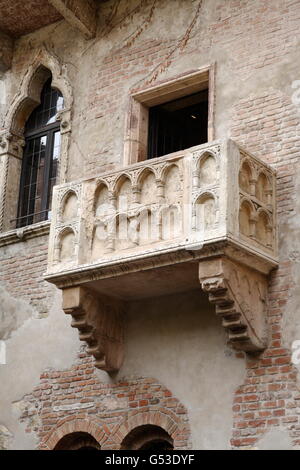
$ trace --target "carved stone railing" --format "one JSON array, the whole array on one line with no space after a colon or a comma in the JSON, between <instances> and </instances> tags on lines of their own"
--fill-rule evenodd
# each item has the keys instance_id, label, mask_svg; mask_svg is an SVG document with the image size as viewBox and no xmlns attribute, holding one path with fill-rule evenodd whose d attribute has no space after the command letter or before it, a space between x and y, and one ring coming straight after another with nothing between
<instances>
[{"instance_id":1,"label":"carved stone railing","mask_svg":"<svg viewBox=\"0 0 300 470\"><path fill-rule=\"evenodd\" d=\"M46 279L67 291L75 286L84 286L85 294L89 288L100 295L109 293L114 297L128 299L141 296L152 296L156 269L171 267L175 292L181 275L183 287L189 288L189 271L199 266L198 278L204 291L209 292L209 299L215 304L234 347L248 351L256 351L265 348L266 334L264 319L266 307L266 277L270 270L276 266L277 244L275 198L275 172L268 166L230 140L222 142L214 142L143 162L89 179L68 183L54 188L49 246L49 258ZM160 270L157 274L160 286L164 285L164 271ZM72 313L70 306L65 310ZM190 286L195 287L191 279ZM253 309L254 302L257 314Z\"/></svg>"}]
</instances>

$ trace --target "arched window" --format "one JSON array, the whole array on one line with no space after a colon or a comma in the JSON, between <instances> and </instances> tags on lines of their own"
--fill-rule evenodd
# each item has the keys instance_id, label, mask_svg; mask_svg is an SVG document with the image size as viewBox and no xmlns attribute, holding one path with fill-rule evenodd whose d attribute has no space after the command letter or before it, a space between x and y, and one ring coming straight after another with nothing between
<instances>
[{"instance_id":1,"label":"arched window","mask_svg":"<svg viewBox=\"0 0 300 470\"><path fill-rule=\"evenodd\" d=\"M25 145L22 164L18 210L17 227L22 227L50 219L52 189L56 181L60 149L60 124L56 119L57 112L63 109L63 98L61 93L57 90L51 87L52 76L46 82L42 90L40 105L32 112L25 125Z\"/></svg>"},{"instance_id":2,"label":"arched window","mask_svg":"<svg viewBox=\"0 0 300 470\"><path fill-rule=\"evenodd\" d=\"M64 436L55 446L54 450L71 450L90 451L94 451L101 450L100 444L96 440L95 438L88 433L84 432L74 432Z\"/></svg>"},{"instance_id":3,"label":"arched window","mask_svg":"<svg viewBox=\"0 0 300 470\"><path fill-rule=\"evenodd\" d=\"M132 429L129 433L124 439L121 445L121 450L145 450L153 452L168 451L173 450L173 440L169 434L162 428L158 426L154 425L142 425Z\"/></svg>"}]
</instances>

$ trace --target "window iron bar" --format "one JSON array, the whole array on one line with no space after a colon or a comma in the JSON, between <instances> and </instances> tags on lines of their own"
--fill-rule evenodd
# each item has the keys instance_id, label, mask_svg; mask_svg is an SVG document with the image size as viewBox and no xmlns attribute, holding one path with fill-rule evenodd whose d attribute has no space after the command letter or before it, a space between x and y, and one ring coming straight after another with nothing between
<instances>
[{"instance_id":1,"label":"window iron bar","mask_svg":"<svg viewBox=\"0 0 300 470\"><path fill-rule=\"evenodd\" d=\"M26 216L21 216L17 218L9 220L11 221L9 222L13 222L18 221L25 218L31 217L42 214L48 212L50 212L50 210L48 209L41 211L25 215Z\"/></svg>"}]
</instances>

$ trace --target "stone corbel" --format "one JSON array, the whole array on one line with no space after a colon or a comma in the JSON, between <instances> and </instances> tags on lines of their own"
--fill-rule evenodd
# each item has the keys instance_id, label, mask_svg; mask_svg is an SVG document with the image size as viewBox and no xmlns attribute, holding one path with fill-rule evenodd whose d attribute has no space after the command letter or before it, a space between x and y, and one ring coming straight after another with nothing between
<instances>
[{"instance_id":1,"label":"stone corbel","mask_svg":"<svg viewBox=\"0 0 300 470\"><path fill-rule=\"evenodd\" d=\"M81 341L85 341L88 345L87 352L95 358L95 366L98 368L108 372L114 372L119 370L123 362L124 350L123 315L123 306L117 301L106 296L98 295L94 292L84 287L72 287L63 290L63 309L66 314L71 314L73 319L71 325L79 330L79 337Z\"/></svg>"},{"instance_id":2,"label":"stone corbel","mask_svg":"<svg viewBox=\"0 0 300 470\"><path fill-rule=\"evenodd\" d=\"M4 131L0 132L0 155L7 154L17 158L22 159L23 150L24 144L25 143L24 138L23 138L16 134L14 134L8 131Z\"/></svg>"},{"instance_id":3,"label":"stone corbel","mask_svg":"<svg viewBox=\"0 0 300 470\"><path fill-rule=\"evenodd\" d=\"M229 343L234 349L252 353L261 351L265 349L267 344L266 311L267 285L267 280L265 276L257 271L233 262L225 257L221 257L213 259L201 261L199 265L199 278L203 291L207 293L210 302L215 305L217 315L221 317L223 326L228 335Z\"/></svg>"}]
</instances>

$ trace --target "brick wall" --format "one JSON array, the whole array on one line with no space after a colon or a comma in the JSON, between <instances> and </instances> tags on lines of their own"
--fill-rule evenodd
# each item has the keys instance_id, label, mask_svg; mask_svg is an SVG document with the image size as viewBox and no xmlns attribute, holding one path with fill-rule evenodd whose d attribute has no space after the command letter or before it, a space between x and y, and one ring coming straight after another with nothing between
<instances>
[{"instance_id":1,"label":"brick wall","mask_svg":"<svg viewBox=\"0 0 300 470\"><path fill-rule=\"evenodd\" d=\"M94 73L87 82L87 95L85 109L81 111L86 133L90 122L97 120L101 122L109 120L111 124L111 130L89 154L84 154L86 177L93 176L96 172L109 170L121 162L120 143L124 137L123 119L126 114L128 103L127 99L129 92L158 83L169 74L173 78L180 74L192 71L198 65L194 57L203 57L202 65L216 61L217 69L217 87L220 76L220 60L225 61L230 73L226 79L226 87L231 81L238 86L239 81L247 86L247 82L253 80L253 74L262 70L278 66L285 58L295 50L295 33L300 20L298 3L287 0L283 2L270 2L242 0L230 0L226 2L217 0L213 9L210 1L186 2L185 24L175 37L160 39L152 38L150 32L159 14L159 8L157 4L151 15L151 2L141 2L141 7L146 7L144 16L139 16L139 8L134 8L131 15L128 11L119 17L112 17L99 36L99 47L102 52L101 56L95 58ZM124 31L122 38L118 37L111 49L109 39L114 40L114 36L119 29ZM186 64L184 70L175 71L181 60ZM217 88L217 105L221 89ZM149 38L143 39L143 34L148 33ZM130 19L136 26L130 28ZM252 110L253 121L256 115ZM89 48L82 56L88 54ZM75 177L71 171L70 178ZM108 53L102 53L107 49Z\"/></svg>"},{"instance_id":2,"label":"brick wall","mask_svg":"<svg viewBox=\"0 0 300 470\"><path fill-rule=\"evenodd\" d=\"M130 81L131 89L140 88L152 82L158 82L162 73L183 57L187 58L197 50L205 56L208 50L222 49L230 64L233 81L244 83L252 80L255 73L267 68L270 75L280 73L275 68L290 54L294 52L300 18L299 3L290 1L275 2L231 0L224 2L216 2L217 6L213 21L206 23L198 17L191 36L183 48L177 47L175 41L147 41L116 51L104 59L96 79L90 90L90 111L96 116L100 109L104 116L109 107L112 113L117 112L126 81ZM237 447L255 446L259 437L270 428L282 427L290 431L294 444L299 444L299 419L296 412L298 395L296 380L297 370L291 365L291 353L282 345L282 317L290 291L293 287L290 257L281 258L280 267L270 278L268 323L270 327L270 346L259 359L246 359L246 380L237 390L234 398L233 415L234 420L232 446ZM284 230L285 219L295 211L295 167L300 157L299 124L299 114L291 100L291 90L285 82L285 93L272 88L272 78L258 94L252 93L248 97L237 102L227 115L229 132L232 138L276 168L278 172L278 224ZM98 162L89 162L87 172L92 174ZM217 87L217 99L221 92ZM218 64L217 60L217 84L218 80Z\"/></svg>"},{"instance_id":3,"label":"brick wall","mask_svg":"<svg viewBox=\"0 0 300 470\"><path fill-rule=\"evenodd\" d=\"M41 376L40 384L28 395L23 398L24 410L20 418L21 422L26 422L26 432L36 432L40 441L40 449L53 449L59 440L66 434L78 431L86 431L93 435L100 444L102 449L119 449L123 440L131 429L141 425L150 424L162 427L170 434L174 441L175 449L186 449L190 447L190 433L186 408L173 396L171 391L167 389L153 378L138 377L133 380L126 379L113 383L103 383L98 377L93 365L93 360L87 356L82 348L77 361L71 369L59 371L45 371Z\"/></svg>"},{"instance_id":4,"label":"brick wall","mask_svg":"<svg viewBox=\"0 0 300 470\"><path fill-rule=\"evenodd\" d=\"M42 279L46 270L48 250L48 236L42 236L26 242L20 242L16 244L0 248L1 252L0 261L0 283L8 291L10 295L24 301L32 306L40 317L46 316L48 312L54 287Z\"/></svg>"},{"instance_id":5,"label":"brick wall","mask_svg":"<svg viewBox=\"0 0 300 470\"><path fill-rule=\"evenodd\" d=\"M223 133L218 128L218 113L224 85L227 91L231 80L240 88L250 89L247 98L234 99L232 90L225 119L226 123L224 132L256 155L275 166L278 172L278 214L279 230L284 233L287 218L295 215L296 189L295 174L300 155L299 126L299 114L292 102L289 79L283 80L282 91L273 86L272 76L288 73L296 50L300 20L299 2L290 0L216 0L214 12L210 12L211 1L190 2L185 18L189 18L176 37L156 38L150 32L159 12L151 11L151 2L140 2L149 9L148 16L129 32L130 14L112 16L98 38L105 51L105 37L113 42L116 31L123 31L124 40L118 42L98 59L97 72L88 79L86 108L80 111L84 123L83 131L88 133L89 129L85 119L90 122L108 118L111 129L117 128L117 139L111 134L99 136L95 152L84 152L84 176L88 177L109 169L120 163L121 150L115 150L124 137L123 120L127 110L128 91L157 83L165 77L191 71L197 66L216 61L217 138ZM96 434L104 448L118 448L125 433L118 428L129 417L150 416L164 427L166 414L170 419L168 426L176 428L175 436L178 449L190 446L186 411L169 390L151 378L142 378L114 384L103 384L95 372L90 359L81 352L77 363L70 369L62 371L46 371L41 377L40 383L25 399L27 407L20 419L27 424L27 432L37 432L43 448L52 448L63 432L88 429ZM270 278L268 321L270 329L269 347L259 358L246 358L246 378L233 395L233 429L231 445L235 448L253 447L267 430L282 427L289 431L295 445L300 445L300 425L297 410L300 397L297 387L297 371L291 363L291 353L282 341L282 320L288 299L294 287L291 257L283 252L280 258L280 267ZM24 247L1 252L0 280L14 296L26 299L42 315L46 314L45 306L51 296L51 287L42 280L42 274L45 270L47 253L47 239L42 237L24 251ZM270 78L261 84L257 81L258 91L254 93L250 83L265 74ZM23 54L21 65L15 64L18 72L25 67ZM71 164L70 179L78 177ZM204 9L202 14L195 14L199 5ZM226 76L221 74L226 60ZM76 409L78 403L89 408ZM141 11L135 10L131 15L138 15Z\"/></svg>"},{"instance_id":6,"label":"brick wall","mask_svg":"<svg viewBox=\"0 0 300 470\"><path fill-rule=\"evenodd\" d=\"M300 445L300 424L297 412L300 395L297 386L297 371L291 362L291 351L285 348L282 339L282 321L288 299L294 285L292 271L292 261L288 252L286 256L281 256L279 269L274 272L270 279L268 312L269 336L269 348L257 359L246 359L246 379L236 392L234 400L234 426L232 442L233 447L244 447L255 446L258 440L267 430L278 427L284 428L289 431L295 445ZM296 166L300 156L300 143L298 138L300 127L298 111L290 100L284 95L270 88L265 93L250 97L237 104L233 112L232 137L254 153L258 155L277 169L278 175L277 184L279 233L284 233L286 219L295 213L295 184Z\"/></svg>"}]
</instances>

